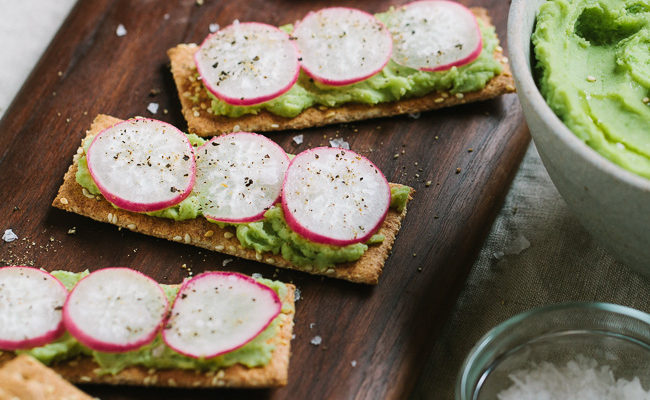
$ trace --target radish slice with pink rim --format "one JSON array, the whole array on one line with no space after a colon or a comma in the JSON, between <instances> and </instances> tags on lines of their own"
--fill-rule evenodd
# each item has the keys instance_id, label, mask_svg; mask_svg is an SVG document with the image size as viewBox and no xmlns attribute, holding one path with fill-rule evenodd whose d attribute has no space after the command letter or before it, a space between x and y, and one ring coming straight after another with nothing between
<instances>
[{"instance_id":1,"label":"radish slice with pink rim","mask_svg":"<svg viewBox=\"0 0 650 400\"><path fill-rule=\"evenodd\" d=\"M195 358L211 358L237 349L254 339L266 328L281 311L281 302L277 294L270 288L257 282L248 276L230 272L208 272L199 275L185 282L180 289L174 302L162 333L163 339L168 346L180 354Z\"/></svg>"},{"instance_id":2,"label":"radish slice with pink rim","mask_svg":"<svg viewBox=\"0 0 650 400\"><path fill-rule=\"evenodd\" d=\"M425 71L440 71L463 65L475 60L480 54L482 50L482 37L476 17L469 9L459 3L445 0L424 0L414 2L398 8L390 12L386 20L388 28L393 36L393 61L401 65Z\"/></svg>"},{"instance_id":3,"label":"radish slice with pink rim","mask_svg":"<svg viewBox=\"0 0 650 400\"><path fill-rule=\"evenodd\" d=\"M289 158L281 147L266 137L254 133L238 132L214 138L197 149L197 177L195 192L199 197L203 215L210 220L235 223L250 222L262 219L264 212L274 205L279 199L285 172L289 164Z\"/></svg>"},{"instance_id":4,"label":"radish slice with pink rim","mask_svg":"<svg viewBox=\"0 0 650 400\"><path fill-rule=\"evenodd\" d=\"M372 15L357 9L341 7L332 7L309 13L304 19L297 24L292 34L300 51L301 64L305 72L313 78L328 85L346 85L361 81L375 74L384 68L391 56L392 50L392 38L387 28L376 18Z\"/></svg>"},{"instance_id":5,"label":"radish slice with pink rim","mask_svg":"<svg viewBox=\"0 0 650 400\"><path fill-rule=\"evenodd\" d=\"M62 320L62 309L68 292L63 284L53 276L46 272L35 268L22 266L9 266L0 268L0 349L9 350L28 349L46 344L58 338L64 331L64 326Z\"/></svg>"},{"instance_id":6,"label":"radish slice with pink rim","mask_svg":"<svg viewBox=\"0 0 650 400\"><path fill-rule=\"evenodd\" d=\"M151 119L130 119L109 127L98 134L93 140L87 151L87 165L93 179L103 196L117 207L130 211L141 212L157 211L178 204L191 193L195 179L195 163L193 147L184 133L167 123Z\"/></svg>"},{"instance_id":7,"label":"radish slice with pink rim","mask_svg":"<svg viewBox=\"0 0 650 400\"><path fill-rule=\"evenodd\" d=\"M282 199L282 206L287 223L292 230L312 241L331 245L342 246L366 241L375 233L383 221L389 209L391 198L390 188L386 179L379 169L366 158L352 151L335 148L321 147L299 153L291 162L285 176Z\"/></svg>"},{"instance_id":8,"label":"radish slice with pink rim","mask_svg":"<svg viewBox=\"0 0 650 400\"><path fill-rule=\"evenodd\" d=\"M106 268L94 272L79 281L70 293L64 307L63 317L65 326L69 333L84 345L94 350L105 352L123 352L135 349L151 342L160 330L168 308L168 300L160 285L152 279L136 271L126 268Z\"/></svg>"},{"instance_id":9,"label":"radish slice with pink rim","mask_svg":"<svg viewBox=\"0 0 650 400\"><path fill-rule=\"evenodd\" d=\"M196 67L207 90L223 101L235 105L251 105L264 102L279 96L289 90L297 80L300 69L297 49L289 35L273 26L255 22L241 23L237 22L207 37L194 56Z\"/></svg>"}]
</instances>

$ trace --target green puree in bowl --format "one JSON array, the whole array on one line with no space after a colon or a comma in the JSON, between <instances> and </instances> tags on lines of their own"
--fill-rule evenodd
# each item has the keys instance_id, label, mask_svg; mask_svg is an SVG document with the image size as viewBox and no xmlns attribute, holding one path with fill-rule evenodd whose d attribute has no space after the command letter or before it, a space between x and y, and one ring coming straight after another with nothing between
<instances>
[{"instance_id":1,"label":"green puree in bowl","mask_svg":"<svg viewBox=\"0 0 650 400\"><path fill-rule=\"evenodd\" d=\"M121 353L107 353L95 351L84 346L68 334L49 344L26 351L18 351L22 353L26 353L46 364L72 359L80 355L90 356L99 366L97 373L102 374L115 374L130 366L141 366L146 368L165 369L186 369L206 371L213 371L231 366L235 364L240 364L250 367L264 366L270 362L275 346L266 342L276 335L280 326L278 315L269 326L251 341L234 351L209 359L198 359L187 357L176 352L164 344L159 334L153 342L133 351ZM62 282L70 291L79 280L88 274L88 271L81 273L75 273L64 271L53 271L52 274ZM281 299L285 298L288 288L281 282L259 278L257 281L273 289ZM177 295L178 286L161 285L171 304ZM282 312L286 313L291 311L293 306L289 303L283 301Z\"/></svg>"},{"instance_id":2,"label":"green puree in bowl","mask_svg":"<svg viewBox=\"0 0 650 400\"><path fill-rule=\"evenodd\" d=\"M650 177L650 0L550 0L541 6L532 38L539 76L539 87L548 104L574 134L602 155L624 168L646 178Z\"/></svg>"}]
</instances>

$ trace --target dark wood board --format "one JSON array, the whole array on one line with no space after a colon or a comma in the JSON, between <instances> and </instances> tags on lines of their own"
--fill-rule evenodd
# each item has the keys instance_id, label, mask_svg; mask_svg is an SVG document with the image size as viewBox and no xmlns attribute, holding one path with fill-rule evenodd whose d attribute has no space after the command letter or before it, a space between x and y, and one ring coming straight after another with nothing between
<instances>
[{"instance_id":1,"label":"dark wood board","mask_svg":"<svg viewBox=\"0 0 650 400\"><path fill-rule=\"evenodd\" d=\"M350 142L352 148L374 160L390 181L412 185L417 191L378 286L371 287L275 269L266 265L236 259L226 268L247 273L260 272L265 276L293 282L302 290L302 300L298 301L289 385L283 389L255 391L171 390L166 389L84 386L84 390L103 399L159 399L256 398L293 399L319 398L354 399L405 398L410 392L482 244L530 139L515 95L507 95L495 100L425 113L417 119L404 116L303 131L305 141L299 146L291 142L296 131L269 135L290 153L325 144L337 134ZM400 0L341 2L322 0L306 2L283 0L207 1L200 7L195 0L160 2L149 1L99 0L78 2L0 123L0 188L4 198L0 205L1 229L12 228L21 239L10 244L0 242L0 263L31 264L49 269L89 270L111 266L132 266L163 282L179 282L187 273L180 265L187 264L196 272L221 268L226 256L117 229L113 227L55 209L50 206L75 151L95 115L101 112L123 118L149 114L145 109L150 101L161 103L156 117L185 128L165 51L180 42L199 42L208 32L209 23L229 24L234 18L278 24L294 21L313 8L342 4L355 6L375 13ZM463 4L488 8L504 45L508 2L501 0L466 0ZM117 38L115 30L121 22L129 33ZM323 338L320 347L309 344L316 334ZM150 98L151 89L160 89L160 93ZM67 234L75 226L77 234Z\"/></svg>"}]
</instances>

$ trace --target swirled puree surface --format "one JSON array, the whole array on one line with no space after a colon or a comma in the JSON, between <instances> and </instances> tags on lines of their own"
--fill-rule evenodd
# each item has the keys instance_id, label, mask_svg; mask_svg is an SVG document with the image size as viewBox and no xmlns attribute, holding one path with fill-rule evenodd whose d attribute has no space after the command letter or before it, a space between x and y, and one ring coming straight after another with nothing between
<instances>
[{"instance_id":1,"label":"swirled puree surface","mask_svg":"<svg viewBox=\"0 0 650 400\"><path fill-rule=\"evenodd\" d=\"M359 259L370 246L382 243L384 236L376 233L367 243L357 243L345 246L335 246L316 243L305 238L290 229L285 220L282 208L276 204L265 213L263 220L254 222L234 224L217 223L220 227L231 226L235 228L237 238L244 248L253 249L259 253L268 252L279 254L287 260L298 266L308 266L318 271L323 271L340 263L353 262ZM151 216L176 220L186 220L202 217L201 208L202 201L198 198L198 194L192 192L187 198L180 203L164 210L146 213ZM78 160L78 169L76 175L76 181L91 194L96 195L101 194L88 169L85 152L92 141L93 137L87 137L83 142L82 146L84 153ZM410 187L401 185L394 185L391 189L391 202L390 207L400 212L405 208L410 192ZM207 141L191 133L188 137L193 146L201 146Z\"/></svg>"},{"instance_id":2,"label":"swirled puree surface","mask_svg":"<svg viewBox=\"0 0 650 400\"><path fill-rule=\"evenodd\" d=\"M541 91L548 104L573 133L600 154L624 168L646 178L650 177L650 0L550 0L541 6L532 38L537 65L538 80Z\"/></svg>"}]
</instances>

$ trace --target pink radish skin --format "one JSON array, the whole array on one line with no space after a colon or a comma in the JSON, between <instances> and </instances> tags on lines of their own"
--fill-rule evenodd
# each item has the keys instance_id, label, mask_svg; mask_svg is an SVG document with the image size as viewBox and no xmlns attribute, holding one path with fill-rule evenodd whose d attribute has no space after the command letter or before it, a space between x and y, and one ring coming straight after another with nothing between
<instances>
[{"instance_id":1,"label":"pink radish skin","mask_svg":"<svg viewBox=\"0 0 650 400\"><path fill-rule=\"evenodd\" d=\"M432 67L419 66L417 69L424 71L432 72L449 70L453 67L457 67L465 65L477 59L482 52L483 44L483 40L479 25L477 20L473 13L468 8L461 4L456 2L445 0L421 0L404 5L405 8L421 5L425 5L428 3L436 3L454 8L455 8L460 12L466 14L467 17L472 19L474 28L474 32L477 37L478 41L473 51L466 56L448 63ZM401 63L393 58L396 63L415 68L414 66Z\"/></svg>"},{"instance_id":2,"label":"pink radish skin","mask_svg":"<svg viewBox=\"0 0 650 400\"><path fill-rule=\"evenodd\" d=\"M346 79L335 79L324 76L308 66L300 47L300 37L298 37L297 44L302 57L301 66L305 73L314 79L324 84L334 86L344 86L362 81L374 75L383 69L391 58L392 52L392 38L390 33L383 23L374 16L364 11L347 7L332 7L330 8L322 9L316 12L310 12L299 22L294 27L293 35L299 33L302 25L310 18L318 18L318 14L336 12L353 12L366 17L376 23L385 34L387 50L383 61L374 69L358 76ZM377 45L374 41L368 45ZM340 48L334 51L341 51Z\"/></svg>"},{"instance_id":3,"label":"pink radish skin","mask_svg":"<svg viewBox=\"0 0 650 400\"><path fill-rule=\"evenodd\" d=\"M87 161L87 165L92 178L103 196L110 202L118 207L129 211L138 212L150 212L162 210L175 205L181 202L189 196L195 183L195 168L196 170L194 150L189 140L185 134L172 125L158 120L142 118L136 118L122 121L107 128L100 132L93 140L86 153ZM187 144L187 153L189 165L187 172L190 178L184 187L177 189L178 194L161 201L145 202L126 199L115 194L102 182L101 171L96 170L93 152L93 148L103 135L109 135L114 129L138 123L148 123L157 124L173 132L177 132L179 136Z\"/></svg>"},{"instance_id":4,"label":"pink radish skin","mask_svg":"<svg viewBox=\"0 0 650 400\"><path fill-rule=\"evenodd\" d=\"M285 219L289 227L294 231L307 239L317 243L336 246L344 246L352 244L365 242L373 236L380 227L384 220L389 210L391 197L390 188L388 182L383 174L370 160L352 151L338 148L322 147L307 150L299 154L293 158L285 176L285 180L283 188L282 205ZM292 208L296 208L299 204L290 204L288 199L290 190L287 186L292 180L293 169L297 168L297 163L302 161L305 157L314 157L321 152L330 152L334 153L341 152L352 155L367 164L379 174L384 184L382 189L384 192L384 206L382 206L380 216L372 226L367 229L365 234L351 238L343 239L336 238L319 233L307 227L295 217ZM326 192L329 188L323 188Z\"/></svg>"},{"instance_id":5,"label":"pink radish skin","mask_svg":"<svg viewBox=\"0 0 650 400\"><path fill-rule=\"evenodd\" d=\"M0 349L11 351L23 349L29 349L47 344L55 340L63 334L65 330L60 309L63 305L68 292L64 285L56 278L48 273L36 268L24 266L7 266L0 268L0 295L2 315L0 315L0 321L4 321L9 314L9 310L2 310L5 305L12 306L6 301L29 301L29 299L6 298L12 293L4 294L2 277L6 273L17 272L23 275L28 273L32 277L48 281L56 285L54 290L60 292L57 294L53 293L55 297L60 297L60 299L53 299L55 303L60 300L59 310L54 309L56 314L52 316L54 320L51 328L43 332L39 332L36 336L24 338L24 337L19 340L9 339L0 337ZM27 318L21 320L22 325L27 324L31 325L40 323L43 321L31 321L30 317L34 316L43 310L39 308L38 310L32 308ZM15 325L15 321L5 321L4 323ZM4 333L2 325L0 326L0 334ZM29 308L34 307L30 303ZM41 296L40 291L37 295ZM12 287L7 290L11 291ZM11 286L15 289L14 285Z\"/></svg>"},{"instance_id":6,"label":"pink radish skin","mask_svg":"<svg viewBox=\"0 0 650 400\"><path fill-rule=\"evenodd\" d=\"M255 22L248 22L246 23L238 23L230 25L206 37L194 55L194 61L205 88L216 97L231 105L244 106L259 104L273 99L287 92L294 85L298 78L300 70L300 65L298 61L299 54L297 46L290 40L290 36L276 27L267 24ZM201 55L203 49L207 48L211 42L212 38L216 38L224 33L239 27L244 27L265 28L281 36L286 37L286 41L293 49L292 54L286 54L289 57L288 64L282 66L290 69L289 78L275 90L265 94L250 96L243 96L239 94L235 96L227 94L222 91L218 90L208 78L207 69L212 66L202 62ZM235 53L233 57L241 56L239 53Z\"/></svg>"},{"instance_id":7,"label":"pink radish skin","mask_svg":"<svg viewBox=\"0 0 650 400\"><path fill-rule=\"evenodd\" d=\"M238 132L216 137L197 148L197 182L195 190L202 202L202 214L209 220L228 223L243 223L257 221L263 219L264 213L280 199L284 173L290 161L285 151L276 143L264 136L248 132ZM216 158L208 152L219 152L232 143L239 147L232 150L228 149L223 157ZM270 192L278 192L258 204L251 203L263 193ZM255 142L259 142L259 148L254 160L246 159L247 151L255 151L257 147ZM235 186L245 177L251 181L244 188ZM269 175L277 168L277 184L268 180L274 178ZM239 216L229 216L224 213L232 215L231 212L240 212ZM223 198L225 193L233 191L232 195ZM264 185L265 180L269 185Z\"/></svg>"},{"instance_id":8,"label":"pink radish skin","mask_svg":"<svg viewBox=\"0 0 650 400\"><path fill-rule=\"evenodd\" d=\"M281 312L282 303L275 291L250 277L238 273L221 271L203 273L183 283L173 303L162 333L163 340L171 349L187 357L209 359L238 349L247 344L265 330ZM190 350L191 345L185 340L176 338L184 334L192 340L197 340L204 336L215 335L214 330L207 326L215 321L219 316L206 315L207 309L211 304L215 308L223 308L228 299L220 301L214 297L221 296L219 289L231 289L235 286L234 282L238 285L245 285L252 291L256 291L255 297L250 304L263 304L265 295L269 308L256 329L249 335L238 340L234 340L226 347L219 344L219 337L209 337L205 342L209 348ZM192 296L197 296L209 302L204 308L202 304L195 304L193 309L181 309L181 302L198 301L193 298L186 300ZM190 331L180 332L184 328L195 321L200 328L193 326ZM182 321L176 321L182 317L181 311L193 314ZM231 311L220 310L222 315L234 318ZM235 295L239 305L248 299ZM229 322L221 320L216 322L217 326L221 327ZM209 283L208 288L204 292L199 285ZM197 335L195 329L203 328L205 331ZM245 310L241 310L237 313L240 317ZM238 321L238 326L243 324L247 321ZM183 327L178 329L177 325ZM260 302L255 301L260 298ZM231 340L229 336L226 340Z\"/></svg>"},{"instance_id":9,"label":"pink radish skin","mask_svg":"<svg viewBox=\"0 0 650 400\"><path fill-rule=\"evenodd\" d=\"M64 306L63 313L63 320L65 327L72 336L85 346L91 349L102 352L116 353L125 352L136 349L153 341L161 329L166 315L169 308L169 303L163 290L157 282L151 278L137 271L127 268L115 268L105 268L94 272L80 280L69 294ZM97 279L100 275L110 275L105 277L101 277L108 285L112 280L110 274L115 271L119 273L124 271L131 273L138 279L144 279L159 290L164 305L160 314L160 320L146 335L137 340L126 343L117 343L99 339L96 337L87 333L76 321L73 309L73 307L79 307L70 303L75 301L75 291L82 285L90 279ZM88 303L80 305L80 307L91 307ZM96 324L107 322L105 321L96 321ZM131 307L134 303L130 303Z\"/></svg>"}]
</instances>

